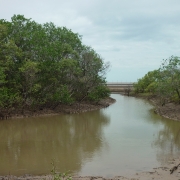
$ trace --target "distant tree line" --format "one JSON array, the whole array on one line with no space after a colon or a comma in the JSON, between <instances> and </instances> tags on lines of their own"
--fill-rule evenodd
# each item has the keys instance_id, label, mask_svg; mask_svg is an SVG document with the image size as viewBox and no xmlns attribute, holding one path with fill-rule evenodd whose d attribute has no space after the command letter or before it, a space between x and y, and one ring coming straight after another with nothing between
<instances>
[{"instance_id":1,"label":"distant tree line","mask_svg":"<svg viewBox=\"0 0 180 180\"><path fill-rule=\"evenodd\" d=\"M33 109L39 107L54 107L61 103L64 104L70 104L76 101L81 101L85 100L98 102L101 99L109 96L109 91L106 86L106 82L104 76L110 64L104 62L102 58L90 47L83 45L81 40L81 36L64 27L57 27L52 22L43 24L39 24L31 19L27 19L22 15L14 15L10 22L0 18L0 111L3 111L7 109L22 109L26 108Z\"/></svg>"},{"instance_id":2,"label":"distant tree line","mask_svg":"<svg viewBox=\"0 0 180 180\"><path fill-rule=\"evenodd\" d=\"M180 58L175 56L172 56L168 59L164 59L159 69L152 71L148 72L145 76L138 80L138 82L134 84L134 89L136 93L148 93L153 95L157 95L160 99L161 104L163 105L168 102L171 102L180 103Z\"/></svg>"}]
</instances>

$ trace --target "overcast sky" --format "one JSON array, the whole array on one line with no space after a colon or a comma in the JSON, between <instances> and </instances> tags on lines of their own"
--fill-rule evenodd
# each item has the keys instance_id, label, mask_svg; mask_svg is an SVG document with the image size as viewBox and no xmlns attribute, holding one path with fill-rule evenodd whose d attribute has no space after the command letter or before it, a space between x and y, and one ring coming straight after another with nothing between
<instances>
[{"instance_id":1,"label":"overcast sky","mask_svg":"<svg viewBox=\"0 0 180 180\"><path fill-rule=\"evenodd\" d=\"M31 18L37 22L40 23L52 22L58 26L64 26L76 33L82 35L82 40L84 44L92 47L103 58L105 62L109 61L111 65L110 69L106 76L108 82L135 82L149 71L158 69L163 59L168 59L171 55L180 56L180 0L0 0L0 19L4 19L9 20L15 14L19 14L23 15L27 18Z\"/></svg>"}]
</instances>

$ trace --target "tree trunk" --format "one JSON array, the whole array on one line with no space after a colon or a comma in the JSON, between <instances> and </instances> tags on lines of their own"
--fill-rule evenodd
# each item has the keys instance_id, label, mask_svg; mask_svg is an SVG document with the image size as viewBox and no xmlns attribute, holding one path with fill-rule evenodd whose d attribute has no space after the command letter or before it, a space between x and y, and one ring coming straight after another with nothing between
<instances>
[{"instance_id":1,"label":"tree trunk","mask_svg":"<svg viewBox=\"0 0 180 180\"><path fill-rule=\"evenodd\" d=\"M178 97L179 105L180 103L180 93L178 89L176 89L176 90Z\"/></svg>"}]
</instances>

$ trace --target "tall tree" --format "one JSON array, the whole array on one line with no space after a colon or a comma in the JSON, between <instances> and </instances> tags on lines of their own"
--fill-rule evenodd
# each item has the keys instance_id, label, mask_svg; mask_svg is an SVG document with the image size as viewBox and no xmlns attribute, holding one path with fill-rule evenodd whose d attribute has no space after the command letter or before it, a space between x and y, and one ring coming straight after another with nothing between
<instances>
[{"instance_id":1,"label":"tall tree","mask_svg":"<svg viewBox=\"0 0 180 180\"><path fill-rule=\"evenodd\" d=\"M22 109L43 106L50 107L54 107L60 103L72 103L73 101L90 100L97 101L104 97L109 96L109 92L106 86L105 75L110 64L104 62L102 58L93 49L82 44L80 35L71 31L65 27L58 27L51 22L50 23L40 24L30 19L25 18L23 15L14 15L9 22L3 19L0 20L0 93L0 106L3 108L9 107Z\"/></svg>"},{"instance_id":2,"label":"tall tree","mask_svg":"<svg viewBox=\"0 0 180 180\"><path fill-rule=\"evenodd\" d=\"M169 59L163 60L163 62L159 70L160 70L160 77L158 83L158 90L159 94L162 98L164 102L164 104L167 99L171 99L171 101L174 97L180 104L180 58L175 56L176 57L172 56Z\"/></svg>"}]
</instances>

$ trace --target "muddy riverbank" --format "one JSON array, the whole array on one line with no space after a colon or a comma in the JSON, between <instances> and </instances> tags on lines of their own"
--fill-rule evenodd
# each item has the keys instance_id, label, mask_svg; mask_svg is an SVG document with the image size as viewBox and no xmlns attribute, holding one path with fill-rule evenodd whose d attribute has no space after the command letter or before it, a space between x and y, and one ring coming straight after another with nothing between
<instances>
[{"instance_id":1,"label":"muddy riverbank","mask_svg":"<svg viewBox=\"0 0 180 180\"><path fill-rule=\"evenodd\" d=\"M64 113L67 114L72 114L79 113L96 110L103 108L105 108L114 103L116 100L110 97L109 97L99 101L98 103L94 103L85 101L81 102L76 102L70 105L60 104L54 108L44 108L32 110L26 109L23 110L23 112L21 111L16 110L12 111L9 114L5 113L1 119L18 118L30 117L43 116L56 115Z\"/></svg>"},{"instance_id":2,"label":"muddy riverbank","mask_svg":"<svg viewBox=\"0 0 180 180\"><path fill-rule=\"evenodd\" d=\"M107 178L100 176L73 176L72 174L72 180L153 180L151 179L158 180L175 180L180 179L180 167L175 170L172 174L170 174L170 170L174 167L178 165L180 163L180 159L174 159L170 160L168 165L164 167L157 167L152 169L152 171L143 172L139 172L135 174L132 176L127 177L121 176L117 176L109 178ZM19 176L20 177L11 175L5 176L0 176L0 180L43 180L53 180L54 178L54 176L50 175L32 176L34 175L25 174L27 175ZM61 179L63 180L63 178ZM64 179L66 179L65 177Z\"/></svg>"},{"instance_id":3,"label":"muddy riverbank","mask_svg":"<svg viewBox=\"0 0 180 180\"><path fill-rule=\"evenodd\" d=\"M149 99L150 101L151 102L152 102L155 107L155 108L154 112L164 117L169 119L174 120L180 121L180 104L176 104L172 102L169 102L164 105L162 105L160 104L158 99L155 97L153 97Z\"/></svg>"},{"instance_id":4,"label":"muddy riverbank","mask_svg":"<svg viewBox=\"0 0 180 180\"><path fill-rule=\"evenodd\" d=\"M142 94L138 94L134 95L134 94L130 96L132 96L138 98L146 99L147 100L151 102L154 107L154 113L158 114L163 117L173 120L180 121L180 104L175 103L171 102L167 102L166 104L162 105L160 102L160 101L159 97L155 96L145 96Z\"/></svg>"}]
</instances>

